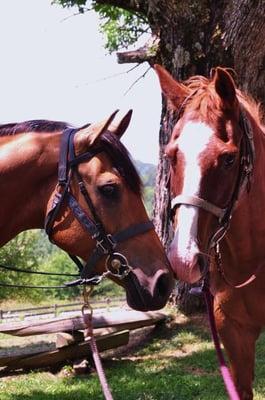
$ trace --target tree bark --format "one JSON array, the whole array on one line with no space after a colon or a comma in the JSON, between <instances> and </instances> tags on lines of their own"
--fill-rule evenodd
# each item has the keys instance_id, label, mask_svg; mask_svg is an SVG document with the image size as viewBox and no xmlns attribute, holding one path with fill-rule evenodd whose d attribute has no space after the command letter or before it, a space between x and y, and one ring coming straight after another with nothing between
<instances>
[{"instance_id":1,"label":"tree bark","mask_svg":"<svg viewBox=\"0 0 265 400\"><path fill-rule=\"evenodd\" d=\"M265 0L234 0L229 2L225 10L223 20L224 29L223 40L223 46L229 50L232 56L232 65L238 76L238 81L242 89L248 92L257 100L261 103L264 110L265 102L265 13Z\"/></svg>"}]
</instances>

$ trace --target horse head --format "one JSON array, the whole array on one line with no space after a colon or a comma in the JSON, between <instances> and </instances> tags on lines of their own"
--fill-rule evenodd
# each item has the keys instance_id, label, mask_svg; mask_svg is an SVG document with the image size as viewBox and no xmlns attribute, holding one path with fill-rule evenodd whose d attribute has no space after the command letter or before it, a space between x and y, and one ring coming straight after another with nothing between
<instances>
[{"instance_id":1,"label":"horse head","mask_svg":"<svg viewBox=\"0 0 265 400\"><path fill-rule=\"evenodd\" d=\"M129 305L133 308L140 310L159 309L165 305L170 294L173 282L172 273L165 253L152 224L149 220L142 200L140 179L126 149L121 142L120 138L126 130L131 118L130 111L116 126L113 122L116 112L103 122L86 126L74 132L72 142L71 170L67 175L71 174L67 195L53 221L50 236L55 243L69 253L79 257L86 263L87 272L85 278L91 275L91 271L98 275L107 273L113 280L125 288ZM58 187L51 193L48 204L48 212L54 208L52 204L58 193ZM71 131L70 133L70 149L71 147Z\"/></svg>"},{"instance_id":2,"label":"horse head","mask_svg":"<svg viewBox=\"0 0 265 400\"><path fill-rule=\"evenodd\" d=\"M159 78L162 90L172 110L176 112L177 120L165 152L170 161L170 179L174 236L169 251L169 257L173 269L178 278L189 283L195 283L207 272L210 259L211 249L215 247L227 231L232 212L248 181L252 166L253 152L250 138L245 133L244 118L235 84L230 74L224 69L219 67L214 70L210 79L198 75L182 83L178 82L163 68L157 65L155 68Z\"/></svg>"}]
</instances>

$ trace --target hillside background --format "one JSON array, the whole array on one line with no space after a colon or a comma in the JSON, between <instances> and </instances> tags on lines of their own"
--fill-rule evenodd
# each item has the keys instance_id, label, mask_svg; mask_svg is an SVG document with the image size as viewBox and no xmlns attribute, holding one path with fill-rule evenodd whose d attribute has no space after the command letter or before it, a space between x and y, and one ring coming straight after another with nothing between
<instances>
[{"instance_id":1,"label":"hillside background","mask_svg":"<svg viewBox=\"0 0 265 400\"><path fill-rule=\"evenodd\" d=\"M144 193L143 191L144 198L144 202L150 217L152 216L153 204L154 193L156 174L156 167L154 164L146 163L143 162L138 160L134 160L135 165L140 175L143 182L144 188Z\"/></svg>"}]
</instances>

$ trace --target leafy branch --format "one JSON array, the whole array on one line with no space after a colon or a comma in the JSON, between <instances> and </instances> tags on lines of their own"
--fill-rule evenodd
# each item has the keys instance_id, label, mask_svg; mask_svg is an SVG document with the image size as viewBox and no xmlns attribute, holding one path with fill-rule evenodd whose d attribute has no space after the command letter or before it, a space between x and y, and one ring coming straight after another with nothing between
<instances>
[{"instance_id":1,"label":"leafy branch","mask_svg":"<svg viewBox=\"0 0 265 400\"><path fill-rule=\"evenodd\" d=\"M93 10L98 13L100 20L100 30L104 35L106 39L105 47L110 53L118 50L122 48L127 48L138 40L142 34L149 31L149 27L147 19L145 15L142 11L142 6L145 2L137 0L131 1L133 0L111 0L107 1L99 0L53 0L53 4L59 4L65 7L77 7L78 13L73 14L83 14L88 11Z\"/></svg>"}]
</instances>

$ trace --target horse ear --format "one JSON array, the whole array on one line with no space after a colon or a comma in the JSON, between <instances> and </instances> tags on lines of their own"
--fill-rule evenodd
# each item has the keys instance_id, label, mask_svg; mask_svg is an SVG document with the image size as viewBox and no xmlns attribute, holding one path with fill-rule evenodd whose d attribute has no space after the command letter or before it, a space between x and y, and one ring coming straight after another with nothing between
<instances>
[{"instance_id":1,"label":"horse ear","mask_svg":"<svg viewBox=\"0 0 265 400\"><path fill-rule=\"evenodd\" d=\"M85 152L89 147L93 145L103 132L106 131L115 117L119 110L117 110L111 114L108 118L104 120L99 123L92 124L82 129L82 128L77 132L74 138L74 143L75 151L76 155L79 155Z\"/></svg>"},{"instance_id":2,"label":"horse ear","mask_svg":"<svg viewBox=\"0 0 265 400\"><path fill-rule=\"evenodd\" d=\"M161 65L155 64L154 67L159 79L161 88L163 93L167 99L169 107L174 110L179 108L188 94L188 90L185 86L178 82L171 76L169 72L164 69Z\"/></svg>"},{"instance_id":3,"label":"horse ear","mask_svg":"<svg viewBox=\"0 0 265 400\"><path fill-rule=\"evenodd\" d=\"M219 67L216 67L213 79L215 87L215 89L217 93L221 99L225 108L231 108L235 106L236 102L236 90L234 81L230 74L224 69Z\"/></svg>"},{"instance_id":4,"label":"horse ear","mask_svg":"<svg viewBox=\"0 0 265 400\"><path fill-rule=\"evenodd\" d=\"M113 124L110 125L108 129L109 130L120 138L121 138L124 133L127 129L130 123L132 115L133 110L129 110L126 114L119 122L117 125Z\"/></svg>"}]
</instances>

